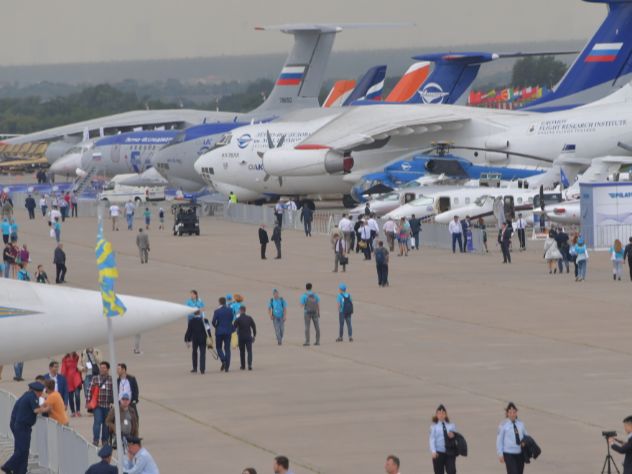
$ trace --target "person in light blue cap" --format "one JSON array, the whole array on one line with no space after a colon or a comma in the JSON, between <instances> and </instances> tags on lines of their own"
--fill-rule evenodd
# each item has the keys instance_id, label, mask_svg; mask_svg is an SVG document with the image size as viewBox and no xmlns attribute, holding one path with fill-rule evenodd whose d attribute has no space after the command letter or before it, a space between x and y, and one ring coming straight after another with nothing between
<instances>
[{"instance_id":1,"label":"person in light blue cap","mask_svg":"<svg viewBox=\"0 0 632 474\"><path fill-rule=\"evenodd\" d=\"M347 292L347 287L344 283L340 283L338 289L339 289L339 293L337 297L337 301L339 317L339 336L336 340L336 342L343 342L343 331L346 322L349 342L353 342L352 331L352 327L351 318L354 311L351 295Z\"/></svg>"}]
</instances>

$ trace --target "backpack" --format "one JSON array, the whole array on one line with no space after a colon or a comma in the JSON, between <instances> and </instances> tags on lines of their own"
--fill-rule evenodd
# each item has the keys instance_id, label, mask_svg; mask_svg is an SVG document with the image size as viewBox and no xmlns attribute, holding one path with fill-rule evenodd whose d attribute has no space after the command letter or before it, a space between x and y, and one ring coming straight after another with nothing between
<instances>
[{"instance_id":1,"label":"backpack","mask_svg":"<svg viewBox=\"0 0 632 474\"><path fill-rule=\"evenodd\" d=\"M343 298L342 307L341 311L344 316L350 316L352 315L354 310L352 301L350 296L349 295L345 296L343 293Z\"/></svg>"},{"instance_id":2,"label":"backpack","mask_svg":"<svg viewBox=\"0 0 632 474\"><path fill-rule=\"evenodd\" d=\"M380 265L384 264L386 260L384 248L378 248L375 253L375 256L376 264Z\"/></svg>"},{"instance_id":3,"label":"backpack","mask_svg":"<svg viewBox=\"0 0 632 474\"><path fill-rule=\"evenodd\" d=\"M310 316L317 316L319 311L318 310L318 303L314 294L308 294L307 297L304 307L304 309L305 315Z\"/></svg>"}]
</instances>

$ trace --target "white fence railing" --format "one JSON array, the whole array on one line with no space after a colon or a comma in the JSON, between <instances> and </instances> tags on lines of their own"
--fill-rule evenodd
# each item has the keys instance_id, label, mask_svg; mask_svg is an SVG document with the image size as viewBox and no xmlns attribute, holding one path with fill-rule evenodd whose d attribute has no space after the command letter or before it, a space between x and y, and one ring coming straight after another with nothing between
<instances>
[{"instance_id":1,"label":"white fence railing","mask_svg":"<svg viewBox=\"0 0 632 474\"><path fill-rule=\"evenodd\" d=\"M30 452L35 457L38 466L56 474L77 473L84 473L90 465L100 461L97 448L71 428L63 426L48 418L39 416L32 432ZM9 426L11 413L17 398L12 394L0 389L0 437L12 439L12 434Z\"/></svg>"}]
</instances>

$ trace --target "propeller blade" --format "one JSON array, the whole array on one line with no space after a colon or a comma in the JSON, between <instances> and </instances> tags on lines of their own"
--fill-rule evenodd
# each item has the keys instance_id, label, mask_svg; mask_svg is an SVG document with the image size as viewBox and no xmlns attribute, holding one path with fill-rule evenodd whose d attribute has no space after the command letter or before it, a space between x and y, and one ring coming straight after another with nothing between
<instances>
[{"instance_id":1,"label":"propeller blade","mask_svg":"<svg viewBox=\"0 0 632 474\"><path fill-rule=\"evenodd\" d=\"M264 182L267 182L269 180L270 176L270 175L266 173L266 174L263 179Z\"/></svg>"},{"instance_id":2,"label":"propeller blade","mask_svg":"<svg viewBox=\"0 0 632 474\"><path fill-rule=\"evenodd\" d=\"M539 191L540 203L541 210L544 211L545 206L544 199L544 188L542 184Z\"/></svg>"},{"instance_id":3,"label":"propeller blade","mask_svg":"<svg viewBox=\"0 0 632 474\"><path fill-rule=\"evenodd\" d=\"M257 153L260 158L262 159L264 155L264 152L258 151Z\"/></svg>"},{"instance_id":4,"label":"propeller blade","mask_svg":"<svg viewBox=\"0 0 632 474\"><path fill-rule=\"evenodd\" d=\"M275 147L270 133L268 129L266 132L266 135L269 149L274 149Z\"/></svg>"},{"instance_id":5,"label":"propeller blade","mask_svg":"<svg viewBox=\"0 0 632 474\"><path fill-rule=\"evenodd\" d=\"M278 177L279 186L281 186L282 188L283 184L283 177L281 176Z\"/></svg>"},{"instance_id":6,"label":"propeller blade","mask_svg":"<svg viewBox=\"0 0 632 474\"><path fill-rule=\"evenodd\" d=\"M276 147L278 148L282 147L283 144L286 137L285 133L284 135L282 135Z\"/></svg>"}]
</instances>

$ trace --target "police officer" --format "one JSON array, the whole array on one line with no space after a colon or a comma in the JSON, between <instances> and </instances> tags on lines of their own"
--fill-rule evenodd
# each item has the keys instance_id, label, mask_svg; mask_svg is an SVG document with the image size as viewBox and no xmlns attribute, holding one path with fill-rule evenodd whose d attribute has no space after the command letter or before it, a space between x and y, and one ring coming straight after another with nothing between
<instances>
[{"instance_id":1,"label":"police officer","mask_svg":"<svg viewBox=\"0 0 632 474\"><path fill-rule=\"evenodd\" d=\"M524 458L522 454L523 439L527 434L524 424L518 418L518 410L516 406L513 402L509 402L506 408L506 419L499 426L497 436L497 453L500 462L505 464L507 474L523 474L524 468Z\"/></svg>"},{"instance_id":2,"label":"police officer","mask_svg":"<svg viewBox=\"0 0 632 474\"><path fill-rule=\"evenodd\" d=\"M15 474L26 474L27 472L32 427L36 422L38 414L45 410L39 406L39 400L45 387L41 382L33 382L28 385L29 389L18 399L13 408L10 421L10 428L14 437L14 453L9 459L0 469L6 473Z\"/></svg>"},{"instance_id":3,"label":"police officer","mask_svg":"<svg viewBox=\"0 0 632 474\"><path fill-rule=\"evenodd\" d=\"M101 462L91 465L88 469L85 474L118 474L118 469L110 464L112 456L112 447L109 445L105 445L99 450L98 454L101 459Z\"/></svg>"},{"instance_id":4,"label":"police officer","mask_svg":"<svg viewBox=\"0 0 632 474\"><path fill-rule=\"evenodd\" d=\"M442 404L438 406L435 415L432 419L432 424L430 428L429 445L432 456L433 468L435 474L456 474L455 459L456 461L456 454L455 450L451 448L454 443L454 439L456 430L456 426L450 422L445 406Z\"/></svg>"}]
</instances>

